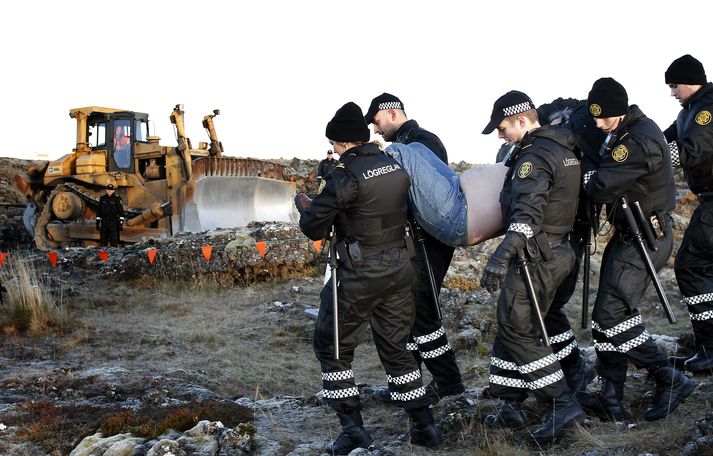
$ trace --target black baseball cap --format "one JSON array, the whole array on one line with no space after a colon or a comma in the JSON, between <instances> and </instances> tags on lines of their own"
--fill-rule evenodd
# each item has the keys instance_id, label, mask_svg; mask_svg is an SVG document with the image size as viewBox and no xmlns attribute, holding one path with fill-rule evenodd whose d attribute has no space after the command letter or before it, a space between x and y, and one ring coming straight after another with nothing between
<instances>
[{"instance_id":1,"label":"black baseball cap","mask_svg":"<svg viewBox=\"0 0 713 456\"><path fill-rule=\"evenodd\" d=\"M482 134L489 134L496 129L503 119L509 116L525 112L536 108L529 96L522 92L512 90L499 98L495 101L490 121L482 132Z\"/></svg>"},{"instance_id":2,"label":"black baseball cap","mask_svg":"<svg viewBox=\"0 0 713 456\"><path fill-rule=\"evenodd\" d=\"M372 123L373 119L378 112L382 110L393 109L399 109L404 110L404 105L398 97L388 93L383 93L373 99L364 118L367 123L368 124Z\"/></svg>"},{"instance_id":3,"label":"black baseball cap","mask_svg":"<svg viewBox=\"0 0 713 456\"><path fill-rule=\"evenodd\" d=\"M110 183L106 185L106 189L109 190L115 190L115 186L112 184Z\"/></svg>"}]
</instances>

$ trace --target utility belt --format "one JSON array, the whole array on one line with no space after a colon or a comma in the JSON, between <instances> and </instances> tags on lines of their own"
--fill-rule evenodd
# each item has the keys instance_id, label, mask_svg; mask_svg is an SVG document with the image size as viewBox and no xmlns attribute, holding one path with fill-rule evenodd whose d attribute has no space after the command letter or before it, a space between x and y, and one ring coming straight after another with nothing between
<instances>
[{"instance_id":1,"label":"utility belt","mask_svg":"<svg viewBox=\"0 0 713 456\"><path fill-rule=\"evenodd\" d=\"M672 218L669 212L665 211L656 211L648 216L635 216L636 222L641 230L641 234L648 247L651 251L655 251L659 248L656 243L657 240L666 236L666 233L672 225ZM620 225L618 224L614 226L624 242L629 243L634 242L633 233L628 225Z\"/></svg>"},{"instance_id":2,"label":"utility belt","mask_svg":"<svg viewBox=\"0 0 713 456\"><path fill-rule=\"evenodd\" d=\"M645 230L647 225L654 235L656 239L664 237L667 230L672 222L672 218L669 212L665 211L657 211L652 214L642 219L638 217L636 218L641 230ZM630 234L631 230L628 225L621 223L616 223L615 227L617 231L623 234ZM645 223L646 226L641 226Z\"/></svg>"},{"instance_id":3,"label":"utility belt","mask_svg":"<svg viewBox=\"0 0 713 456\"><path fill-rule=\"evenodd\" d=\"M371 256L393 248L406 248L406 242L404 238L374 246L368 246L362 245L357 241L350 241L345 240L337 242L336 247L338 258L347 270L353 270L362 265L363 258Z\"/></svg>"}]
</instances>

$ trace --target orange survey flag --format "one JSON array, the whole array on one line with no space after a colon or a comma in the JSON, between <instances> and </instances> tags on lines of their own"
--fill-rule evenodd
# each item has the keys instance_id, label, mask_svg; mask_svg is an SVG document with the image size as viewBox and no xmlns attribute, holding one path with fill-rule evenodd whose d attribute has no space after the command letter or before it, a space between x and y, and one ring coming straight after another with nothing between
<instances>
[{"instance_id":1,"label":"orange survey flag","mask_svg":"<svg viewBox=\"0 0 713 456\"><path fill-rule=\"evenodd\" d=\"M261 255L264 257L265 257L266 253L266 241L262 241L258 242L255 242L256 247Z\"/></svg>"},{"instance_id":2,"label":"orange survey flag","mask_svg":"<svg viewBox=\"0 0 713 456\"><path fill-rule=\"evenodd\" d=\"M98 252L98 256L105 262L109 260L109 255L107 251L103 251L103 250Z\"/></svg>"},{"instance_id":3,"label":"orange survey flag","mask_svg":"<svg viewBox=\"0 0 713 456\"><path fill-rule=\"evenodd\" d=\"M6 253L0 253L0 266L1 268L4 263L8 254Z\"/></svg>"},{"instance_id":4,"label":"orange survey flag","mask_svg":"<svg viewBox=\"0 0 713 456\"><path fill-rule=\"evenodd\" d=\"M322 244L322 240L316 240L318 241L313 241L313 245L315 249L315 250L319 252L321 249Z\"/></svg>"},{"instance_id":5,"label":"orange survey flag","mask_svg":"<svg viewBox=\"0 0 713 456\"><path fill-rule=\"evenodd\" d=\"M205 245L201 247L202 254L206 261L210 261L211 256L212 252L212 245Z\"/></svg>"},{"instance_id":6,"label":"orange survey flag","mask_svg":"<svg viewBox=\"0 0 713 456\"><path fill-rule=\"evenodd\" d=\"M47 254L53 267L56 267L58 256L59 255L55 252L48 252L48 254Z\"/></svg>"},{"instance_id":7,"label":"orange survey flag","mask_svg":"<svg viewBox=\"0 0 713 456\"><path fill-rule=\"evenodd\" d=\"M153 264L154 261L157 253L157 249L153 248L152 248L147 251L147 254L149 261L150 264Z\"/></svg>"}]
</instances>

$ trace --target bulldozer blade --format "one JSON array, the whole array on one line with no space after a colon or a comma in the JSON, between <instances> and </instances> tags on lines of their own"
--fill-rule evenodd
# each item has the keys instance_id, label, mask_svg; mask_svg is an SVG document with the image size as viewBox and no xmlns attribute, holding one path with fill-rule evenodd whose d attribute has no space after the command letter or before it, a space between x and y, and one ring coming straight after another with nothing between
<instances>
[{"instance_id":1,"label":"bulldozer blade","mask_svg":"<svg viewBox=\"0 0 713 456\"><path fill-rule=\"evenodd\" d=\"M199 232L221 228L229 228L245 226L252 221L276 221L297 223L299 216L293 202L296 191L296 183L259 177L207 176L196 180L191 201L189 196L183 211L182 231Z\"/></svg>"}]
</instances>

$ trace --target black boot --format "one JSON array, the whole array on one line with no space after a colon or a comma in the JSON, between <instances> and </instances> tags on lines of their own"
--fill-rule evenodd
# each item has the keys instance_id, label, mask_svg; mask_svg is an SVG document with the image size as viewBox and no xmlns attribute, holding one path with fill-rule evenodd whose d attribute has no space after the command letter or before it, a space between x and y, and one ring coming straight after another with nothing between
<instances>
[{"instance_id":1,"label":"black boot","mask_svg":"<svg viewBox=\"0 0 713 456\"><path fill-rule=\"evenodd\" d=\"M439 402L443 397L461 394L466 390L462 382L451 384L447 384L433 380L426 387L426 391L433 404Z\"/></svg>"},{"instance_id":2,"label":"black boot","mask_svg":"<svg viewBox=\"0 0 713 456\"><path fill-rule=\"evenodd\" d=\"M580 355L577 360L571 363L562 363L562 368L564 372L566 382L572 394L577 395L586 391L587 385L592 382L597 375L595 369L590 366Z\"/></svg>"},{"instance_id":3,"label":"black boot","mask_svg":"<svg viewBox=\"0 0 713 456\"><path fill-rule=\"evenodd\" d=\"M570 393L567 393L554 400L554 409L543 425L532 433L533 438L539 443L544 443L549 442L559 437L564 430L575 423L583 424L585 420L586 415L583 409Z\"/></svg>"},{"instance_id":4,"label":"black boot","mask_svg":"<svg viewBox=\"0 0 713 456\"><path fill-rule=\"evenodd\" d=\"M685 370L694 373L698 373L713 374L713 353L709 356L705 351L699 351L687 360L685 362L684 366Z\"/></svg>"},{"instance_id":5,"label":"black boot","mask_svg":"<svg viewBox=\"0 0 713 456\"><path fill-rule=\"evenodd\" d=\"M368 448L373 440L363 426L363 421L360 413L357 409L346 413L337 412L342 428L342 432L334 442L327 445L325 449L328 453L338 455L346 455L356 448Z\"/></svg>"},{"instance_id":6,"label":"black boot","mask_svg":"<svg viewBox=\"0 0 713 456\"><path fill-rule=\"evenodd\" d=\"M603 421L607 421L612 420L622 422L629 421L629 417L623 403L623 395L624 383L615 382L609 379L605 378L600 392L593 394L584 393L579 395L577 399L582 407L598 417Z\"/></svg>"},{"instance_id":7,"label":"black boot","mask_svg":"<svg viewBox=\"0 0 713 456\"><path fill-rule=\"evenodd\" d=\"M433 417L428 407L422 407L408 410L407 411L412 421L412 425L408 434L400 435L399 440L406 441L410 438L412 444L434 448L442 442L442 438L434 423Z\"/></svg>"},{"instance_id":8,"label":"black boot","mask_svg":"<svg viewBox=\"0 0 713 456\"><path fill-rule=\"evenodd\" d=\"M671 413L692 393L695 388L694 384L684 375L680 372L666 365L667 366L652 368L650 372L656 383L656 387L654 397L651 404L647 409L644 416L647 421L654 421L666 417Z\"/></svg>"},{"instance_id":9,"label":"black boot","mask_svg":"<svg viewBox=\"0 0 713 456\"><path fill-rule=\"evenodd\" d=\"M517 402L503 402L499 407L495 415L486 415L484 422L486 426L493 428L496 427L505 427L517 430L525 428L529 422L526 413L521 408L521 403Z\"/></svg>"}]
</instances>

